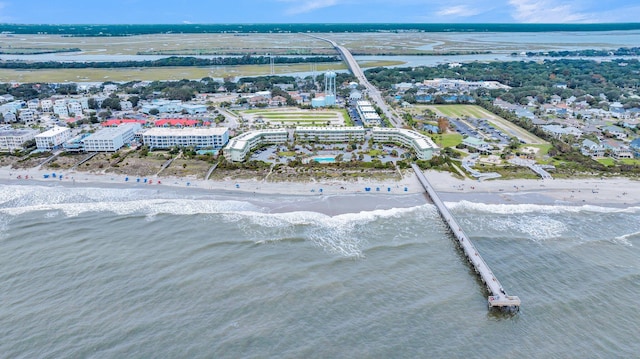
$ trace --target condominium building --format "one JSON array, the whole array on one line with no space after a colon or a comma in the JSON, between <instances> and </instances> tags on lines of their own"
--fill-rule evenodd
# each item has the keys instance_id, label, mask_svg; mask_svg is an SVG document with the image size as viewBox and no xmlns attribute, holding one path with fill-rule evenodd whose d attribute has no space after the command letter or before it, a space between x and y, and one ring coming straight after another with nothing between
<instances>
[{"instance_id":1,"label":"condominium building","mask_svg":"<svg viewBox=\"0 0 640 359\"><path fill-rule=\"evenodd\" d=\"M157 148L188 147L201 148L220 149L226 145L229 140L229 133L227 128L221 127L213 128L152 128L143 133L142 138L145 145L152 149Z\"/></svg>"},{"instance_id":2,"label":"condominium building","mask_svg":"<svg viewBox=\"0 0 640 359\"><path fill-rule=\"evenodd\" d=\"M53 107L53 102L50 100L43 100L40 102L40 106L43 112L51 112Z\"/></svg>"},{"instance_id":3,"label":"condominium building","mask_svg":"<svg viewBox=\"0 0 640 359\"><path fill-rule=\"evenodd\" d=\"M288 142L288 131L284 129L266 129L247 132L231 139L225 149L225 156L233 161L240 162L244 161L247 154L253 149L264 144L280 144Z\"/></svg>"},{"instance_id":4,"label":"condominium building","mask_svg":"<svg viewBox=\"0 0 640 359\"><path fill-rule=\"evenodd\" d=\"M316 142L337 142L362 141L365 137L365 129L362 127L296 127L295 134L296 139L303 141Z\"/></svg>"},{"instance_id":5,"label":"condominium building","mask_svg":"<svg viewBox=\"0 0 640 359\"><path fill-rule=\"evenodd\" d=\"M369 101L357 101L356 106L357 111L360 118L365 125L370 126L376 126L380 125L382 121L380 117L373 106Z\"/></svg>"},{"instance_id":6,"label":"condominium building","mask_svg":"<svg viewBox=\"0 0 640 359\"><path fill-rule=\"evenodd\" d=\"M75 115L75 116L82 115L83 111L83 110L82 106L80 102L76 100L72 100L74 101L69 101L68 106L68 113L71 114L71 113Z\"/></svg>"},{"instance_id":7,"label":"condominium building","mask_svg":"<svg viewBox=\"0 0 640 359\"><path fill-rule=\"evenodd\" d=\"M373 138L375 142L390 143L397 143L414 150L418 158L424 160L430 160L439 150L436 144L432 141L430 137L421 134L416 131L396 128L381 128L377 127L372 129Z\"/></svg>"},{"instance_id":8,"label":"condominium building","mask_svg":"<svg viewBox=\"0 0 640 359\"><path fill-rule=\"evenodd\" d=\"M69 128L56 126L56 127L35 136L37 148L40 150L44 150L47 151L52 150L60 146L65 142L71 137L71 132Z\"/></svg>"},{"instance_id":9,"label":"condominium building","mask_svg":"<svg viewBox=\"0 0 640 359\"><path fill-rule=\"evenodd\" d=\"M37 111L40 106L40 101L37 99L32 99L27 102L27 108L33 111Z\"/></svg>"},{"instance_id":10,"label":"condominium building","mask_svg":"<svg viewBox=\"0 0 640 359\"><path fill-rule=\"evenodd\" d=\"M63 99L59 100L56 100L54 104L53 105L53 113L58 115L59 116L64 117L68 117L69 115L69 111L67 105L67 100Z\"/></svg>"},{"instance_id":11,"label":"condominium building","mask_svg":"<svg viewBox=\"0 0 640 359\"><path fill-rule=\"evenodd\" d=\"M32 140L38 132L36 130L26 129L16 130L8 128L6 129L0 130L0 150L7 151L12 151L16 149L22 149L22 145L27 141Z\"/></svg>"},{"instance_id":12,"label":"condominium building","mask_svg":"<svg viewBox=\"0 0 640 359\"><path fill-rule=\"evenodd\" d=\"M117 126L119 127L110 127L104 128L87 137L82 140L85 152L115 152L132 141L136 132L142 128L139 123L127 123Z\"/></svg>"},{"instance_id":13,"label":"condominium building","mask_svg":"<svg viewBox=\"0 0 640 359\"><path fill-rule=\"evenodd\" d=\"M21 111L20 110L19 118L21 121L28 125L28 124L32 124L35 120L35 114L36 114L34 110L26 109Z\"/></svg>"}]
</instances>

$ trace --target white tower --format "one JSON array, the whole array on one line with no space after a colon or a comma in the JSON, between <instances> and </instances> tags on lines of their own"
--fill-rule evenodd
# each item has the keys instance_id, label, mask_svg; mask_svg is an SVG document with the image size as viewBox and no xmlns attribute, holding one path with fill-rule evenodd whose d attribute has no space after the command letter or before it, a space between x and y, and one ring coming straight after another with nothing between
<instances>
[{"instance_id":1,"label":"white tower","mask_svg":"<svg viewBox=\"0 0 640 359\"><path fill-rule=\"evenodd\" d=\"M336 105L336 73L331 71L326 73L325 74L325 105L327 106Z\"/></svg>"}]
</instances>

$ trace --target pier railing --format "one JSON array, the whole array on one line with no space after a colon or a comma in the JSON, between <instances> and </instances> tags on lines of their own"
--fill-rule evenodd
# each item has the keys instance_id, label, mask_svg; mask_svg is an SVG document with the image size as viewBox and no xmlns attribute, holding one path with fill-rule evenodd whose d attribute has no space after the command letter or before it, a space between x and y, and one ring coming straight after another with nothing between
<instances>
[{"instance_id":1,"label":"pier railing","mask_svg":"<svg viewBox=\"0 0 640 359\"><path fill-rule=\"evenodd\" d=\"M521 302L517 296L512 296L508 295L485 261L481 256L476 248L447 208L420 168L415 164L411 165L421 183L447 225L455 237L457 243L464 253L466 257L473 267L475 271L486 286L491 295L487 298L489 307L497 307L519 309Z\"/></svg>"}]
</instances>

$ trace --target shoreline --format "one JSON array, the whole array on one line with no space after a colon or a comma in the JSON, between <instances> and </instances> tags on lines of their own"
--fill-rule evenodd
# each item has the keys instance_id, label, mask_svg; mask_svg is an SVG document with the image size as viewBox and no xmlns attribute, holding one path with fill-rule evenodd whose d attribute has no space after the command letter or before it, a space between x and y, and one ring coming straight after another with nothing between
<instances>
[{"instance_id":1,"label":"shoreline","mask_svg":"<svg viewBox=\"0 0 640 359\"><path fill-rule=\"evenodd\" d=\"M26 170L16 170L9 167L0 167L0 185L12 185L16 184L122 188L154 190L158 193L176 192L181 196L197 196L202 197L217 196L228 199L240 198L259 203L269 202L274 195L300 198L300 205L288 206L271 201L268 207L275 211L305 210L303 203L317 203L311 207L330 207L322 212L333 214L351 211L400 208L431 202L413 172L399 180L371 180L345 181L271 182L252 180L207 181L189 178L169 177L140 178L123 175L100 174L76 171L53 172L34 168ZM457 178L447 172L425 171L426 176L445 202L458 202L463 201L488 204L528 204L574 206L595 205L609 207L629 207L640 206L640 182L624 178L594 178L539 180L528 180L522 179L481 181Z\"/></svg>"}]
</instances>

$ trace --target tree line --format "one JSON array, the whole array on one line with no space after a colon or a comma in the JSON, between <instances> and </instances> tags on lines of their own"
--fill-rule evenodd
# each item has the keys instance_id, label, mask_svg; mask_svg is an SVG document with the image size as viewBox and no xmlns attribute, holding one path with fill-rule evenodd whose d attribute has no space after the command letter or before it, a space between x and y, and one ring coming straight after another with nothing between
<instances>
[{"instance_id":1,"label":"tree line","mask_svg":"<svg viewBox=\"0 0 640 359\"><path fill-rule=\"evenodd\" d=\"M134 61L136 60L126 61L88 62L62 62L54 61L36 62L14 61L0 61L0 68L11 69L67 69L90 68L120 68L143 67L194 67L217 66L244 65L262 65L270 63L272 57L264 56L254 56L246 55L239 57L221 57L211 58L179 57L175 56L156 60ZM330 62L337 62L341 60L336 56L315 56L311 57L273 57L274 63L307 63Z\"/></svg>"},{"instance_id":2,"label":"tree line","mask_svg":"<svg viewBox=\"0 0 640 359\"><path fill-rule=\"evenodd\" d=\"M430 67L375 68L366 71L367 78L381 90L391 90L394 84L405 82L413 82L418 83L428 79L439 78L459 79L470 81L496 81L512 87L510 91L481 89L477 91L481 97L502 97L505 93L511 103L523 103L528 96L538 97L539 102L545 102L551 95L559 95L565 98L572 96L595 102L599 102L594 97L604 93L608 101L629 101L623 95L625 89L638 89L640 85L640 63L637 59L629 60L616 60L599 62L590 60L562 59L558 60L546 60L541 62L523 61L481 63L477 62L464 64L460 67L451 68L446 64Z\"/></svg>"},{"instance_id":3,"label":"tree line","mask_svg":"<svg viewBox=\"0 0 640 359\"><path fill-rule=\"evenodd\" d=\"M552 51L538 52L527 52L524 54L528 57L544 56L553 57L596 57L619 56L636 56L640 55L640 47L622 47L615 50L599 50L595 49L575 50ZM517 53L512 53L511 56L517 56Z\"/></svg>"}]
</instances>

